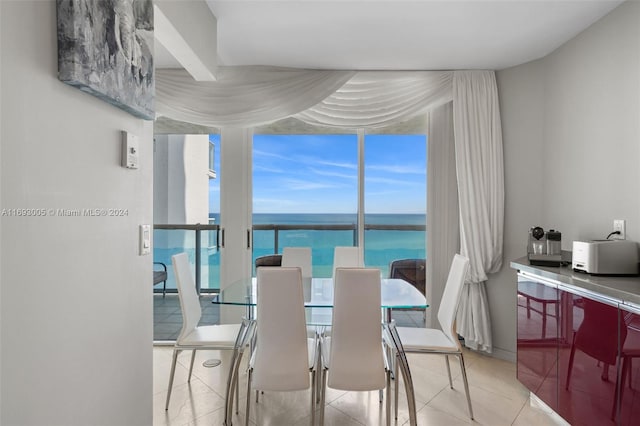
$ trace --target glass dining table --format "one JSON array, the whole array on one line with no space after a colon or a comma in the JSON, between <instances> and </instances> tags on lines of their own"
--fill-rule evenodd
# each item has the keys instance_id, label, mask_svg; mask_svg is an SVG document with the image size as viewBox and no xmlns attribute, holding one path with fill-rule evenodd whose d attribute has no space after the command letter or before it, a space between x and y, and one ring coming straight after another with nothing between
<instances>
[{"instance_id":1,"label":"glass dining table","mask_svg":"<svg viewBox=\"0 0 640 426\"><path fill-rule=\"evenodd\" d=\"M424 295L408 282L402 279L384 278L381 281L381 307L385 312L385 320L391 322L391 309L425 309L429 306ZM328 322L325 322L326 316L320 314L322 308L329 308L333 307L334 287L332 278L312 278L304 277L303 282L304 303L306 308L318 308L311 311L315 315L307 317L309 325L331 325L330 310L326 310L329 314ZM253 318L253 309L257 304L257 281L254 277L236 281L221 291L211 300L215 304L243 306L247 307L247 318Z\"/></svg>"},{"instance_id":2,"label":"glass dining table","mask_svg":"<svg viewBox=\"0 0 640 426\"><path fill-rule=\"evenodd\" d=\"M416 424L416 417L415 398L410 371L401 342L392 321L392 309L425 309L429 307L425 296L410 283L401 279L389 278L381 278L381 308L384 313L383 325L387 342L391 345L396 358L398 367L403 376L407 397L410 421L411 426ZM212 303L222 305L242 306L246 307L246 314L236 343L237 347L231 367L227 386L225 424L229 426L232 415L232 398L235 386L235 378L246 342L242 337L251 335L254 324L254 312L257 305L257 279L254 277L236 281L220 291L213 299ZM334 293L334 283L332 278L303 278L303 286L304 300L307 316L307 324L311 326L331 326L332 312Z\"/></svg>"}]
</instances>

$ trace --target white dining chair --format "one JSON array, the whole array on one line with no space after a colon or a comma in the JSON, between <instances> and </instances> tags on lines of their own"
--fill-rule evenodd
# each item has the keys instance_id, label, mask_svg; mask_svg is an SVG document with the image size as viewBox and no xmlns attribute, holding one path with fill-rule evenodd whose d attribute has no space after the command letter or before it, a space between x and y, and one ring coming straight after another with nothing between
<instances>
[{"instance_id":1,"label":"white dining chair","mask_svg":"<svg viewBox=\"0 0 640 426\"><path fill-rule=\"evenodd\" d=\"M283 247L281 267L297 267L301 268L302 278L312 278L312 253L310 247Z\"/></svg>"},{"instance_id":2,"label":"white dining chair","mask_svg":"<svg viewBox=\"0 0 640 426\"><path fill-rule=\"evenodd\" d=\"M473 414L466 371L462 349L457 334L455 320L462 288L469 268L469 258L456 254L453 260L443 294L437 316L441 329L428 328L396 327L397 332L405 352L406 353L433 354L440 354L445 355L445 360L450 386L453 390L453 385L448 356L453 355L458 357L462 375L467 401L469 416L473 420ZM397 385L396 388L396 408L395 412L397 417Z\"/></svg>"},{"instance_id":3,"label":"white dining chair","mask_svg":"<svg viewBox=\"0 0 640 426\"><path fill-rule=\"evenodd\" d=\"M343 246L338 246L334 248L333 271L333 276L335 280L335 273L337 268L344 267L364 267L364 263L360 253L359 247Z\"/></svg>"},{"instance_id":4,"label":"white dining chair","mask_svg":"<svg viewBox=\"0 0 640 426\"><path fill-rule=\"evenodd\" d=\"M168 410L174 378L178 353L184 350L192 350L188 379L189 383L192 374L196 350L233 350L240 331L241 324L231 324L199 326L202 312L187 254L182 253L172 256L172 260L183 319L182 328L174 346L165 410Z\"/></svg>"},{"instance_id":5,"label":"white dining chair","mask_svg":"<svg viewBox=\"0 0 640 426\"><path fill-rule=\"evenodd\" d=\"M323 424L326 387L334 389L350 391L369 391L387 389L387 403L386 408L387 424L390 424L390 403L389 399L390 373L383 348L381 321L381 285L380 270L372 268L340 268L336 269L334 288L334 301L331 336L322 336L321 343L322 363L323 367L322 374L320 425Z\"/></svg>"},{"instance_id":6,"label":"white dining chair","mask_svg":"<svg viewBox=\"0 0 640 426\"><path fill-rule=\"evenodd\" d=\"M300 267L260 267L257 273L257 302L256 347L250 360L248 372L246 412L245 423L249 425L250 403L250 395L252 387L256 390L256 404L257 402L257 391L295 391L308 389L311 385L311 425L315 420L316 361L318 341L316 338L307 338L307 333L301 271ZM312 378L310 383L309 372Z\"/></svg>"}]
</instances>

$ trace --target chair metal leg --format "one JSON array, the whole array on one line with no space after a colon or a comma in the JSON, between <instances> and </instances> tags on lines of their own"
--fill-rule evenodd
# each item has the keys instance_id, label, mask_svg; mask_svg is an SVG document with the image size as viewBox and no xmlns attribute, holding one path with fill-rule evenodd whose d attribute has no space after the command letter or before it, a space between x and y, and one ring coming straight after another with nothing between
<instances>
[{"instance_id":1,"label":"chair metal leg","mask_svg":"<svg viewBox=\"0 0 640 426\"><path fill-rule=\"evenodd\" d=\"M391 381L391 373L389 369L386 373L386 405L385 409L386 415L386 422L387 426L390 426L391 422L391 397L390 393Z\"/></svg>"},{"instance_id":2,"label":"chair metal leg","mask_svg":"<svg viewBox=\"0 0 640 426\"><path fill-rule=\"evenodd\" d=\"M239 377L236 373L235 381L236 381L235 389L236 405L236 414L239 414Z\"/></svg>"},{"instance_id":3,"label":"chair metal leg","mask_svg":"<svg viewBox=\"0 0 640 426\"><path fill-rule=\"evenodd\" d=\"M311 410L311 425L313 426L315 423L315 416L316 394L316 373L315 369L311 372L312 377L312 381Z\"/></svg>"},{"instance_id":4,"label":"chair metal leg","mask_svg":"<svg viewBox=\"0 0 640 426\"><path fill-rule=\"evenodd\" d=\"M458 356L459 358L460 366L463 378L463 381L468 405L469 415L472 421L474 419L471 402L469 389L466 371L465 365L462 352Z\"/></svg>"},{"instance_id":5,"label":"chair metal leg","mask_svg":"<svg viewBox=\"0 0 640 426\"><path fill-rule=\"evenodd\" d=\"M445 359L447 370L450 387L452 390L453 388L453 386L451 373L449 360L448 355L445 354Z\"/></svg>"},{"instance_id":6,"label":"chair metal leg","mask_svg":"<svg viewBox=\"0 0 640 426\"><path fill-rule=\"evenodd\" d=\"M394 368L395 373L394 380L394 408L395 406L394 413L394 420L396 420L397 422L398 416L398 409L399 393L399 389L400 383L399 385L400 376L398 373L397 369L397 365ZM397 364L397 362L396 357L394 357L394 364Z\"/></svg>"},{"instance_id":7,"label":"chair metal leg","mask_svg":"<svg viewBox=\"0 0 640 426\"><path fill-rule=\"evenodd\" d=\"M225 396L225 411L224 426L230 426L231 422L233 407L233 399L234 387L237 396L238 390L238 367L237 367L243 354L236 349L234 349L231 360L229 374L227 380L227 384ZM238 401L236 398L236 414L238 409Z\"/></svg>"},{"instance_id":8,"label":"chair metal leg","mask_svg":"<svg viewBox=\"0 0 640 426\"><path fill-rule=\"evenodd\" d=\"M320 413L320 418L319 423L320 425L324 425L324 415L325 405L326 383L326 370L322 368L321 375L321 379L322 383L321 390Z\"/></svg>"},{"instance_id":9,"label":"chair metal leg","mask_svg":"<svg viewBox=\"0 0 640 426\"><path fill-rule=\"evenodd\" d=\"M167 395L165 409L165 411L168 410L169 403L172 390L173 381L174 381L175 370L177 359L177 357L180 351L176 349L174 349L173 353L171 370L170 375Z\"/></svg>"},{"instance_id":10,"label":"chair metal leg","mask_svg":"<svg viewBox=\"0 0 640 426\"><path fill-rule=\"evenodd\" d=\"M249 426L250 405L251 397L250 399L251 389L252 370L251 367L248 371L247 386L247 399L246 403L245 422L245 426Z\"/></svg>"},{"instance_id":11,"label":"chair metal leg","mask_svg":"<svg viewBox=\"0 0 640 426\"><path fill-rule=\"evenodd\" d=\"M192 352L192 354L190 364L188 379L188 383L190 383L190 379L191 379L194 362L195 358L196 350L195 348Z\"/></svg>"}]
</instances>

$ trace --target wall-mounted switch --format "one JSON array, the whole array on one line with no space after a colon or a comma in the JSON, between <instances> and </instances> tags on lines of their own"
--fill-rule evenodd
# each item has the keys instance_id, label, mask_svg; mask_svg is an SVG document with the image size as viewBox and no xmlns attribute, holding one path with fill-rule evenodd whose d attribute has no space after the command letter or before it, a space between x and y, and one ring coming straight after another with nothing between
<instances>
[{"instance_id":1,"label":"wall-mounted switch","mask_svg":"<svg viewBox=\"0 0 640 426\"><path fill-rule=\"evenodd\" d=\"M140 256L150 254L151 250L151 225L140 225L139 230L139 252Z\"/></svg>"},{"instance_id":2,"label":"wall-mounted switch","mask_svg":"<svg viewBox=\"0 0 640 426\"><path fill-rule=\"evenodd\" d=\"M137 169L139 164L139 137L135 135L122 130L122 166L128 168L133 169Z\"/></svg>"}]
</instances>

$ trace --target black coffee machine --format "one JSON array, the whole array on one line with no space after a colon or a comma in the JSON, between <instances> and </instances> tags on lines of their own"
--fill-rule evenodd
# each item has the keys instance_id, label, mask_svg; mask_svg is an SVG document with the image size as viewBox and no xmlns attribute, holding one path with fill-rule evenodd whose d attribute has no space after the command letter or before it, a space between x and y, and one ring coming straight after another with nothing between
<instances>
[{"instance_id":1,"label":"black coffee machine","mask_svg":"<svg viewBox=\"0 0 640 426\"><path fill-rule=\"evenodd\" d=\"M562 261L561 246L561 233L552 229L546 233L542 227L537 226L530 228L528 236L527 255L531 265L544 266L560 266Z\"/></svg>"}]
</instances>

